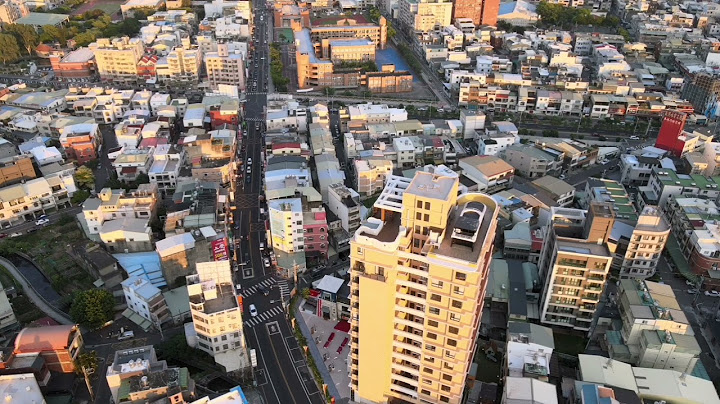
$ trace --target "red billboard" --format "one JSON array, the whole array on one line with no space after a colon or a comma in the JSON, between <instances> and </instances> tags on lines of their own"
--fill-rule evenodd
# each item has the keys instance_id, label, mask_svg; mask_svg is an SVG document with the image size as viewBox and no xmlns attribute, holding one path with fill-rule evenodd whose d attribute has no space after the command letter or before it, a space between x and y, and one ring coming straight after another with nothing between
<instances>
[{"instance_id":1,"label":"red billboard","mask_svg":"<svg viewBox=\"0 0 720 404\"><path fill-rule=\"evenodd\" d=\"M221 261L228 260L229 255L228 252L227 238L223 238L213 241L212 241L211 245L213 257L215 261Z\"/></svg>"}]
</instances>

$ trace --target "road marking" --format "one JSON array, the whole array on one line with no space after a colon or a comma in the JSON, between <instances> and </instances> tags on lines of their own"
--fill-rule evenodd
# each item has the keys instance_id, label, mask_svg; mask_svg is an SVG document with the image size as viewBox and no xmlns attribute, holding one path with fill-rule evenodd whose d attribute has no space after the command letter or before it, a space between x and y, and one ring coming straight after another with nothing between
<instances>
[{"instance_id":1,"label":"road marking","mask_svg":"<svg viewBox=\"0 0 720 404\"><path fill-rule=\"evenodd\" d=\"M256 379L256 380L259 379L259 376L262 376L264 382L262 383L257 382L257 386L260 387L268 384L269 377L266 376L265 371L264 369L260 368L256 368L256 374L257 372Z\"/></svg>"},{"instance_id":2,"label":"road marking","mask_svg":"<svg viewBox=\"0 0 720 404\"><path fill-rule=\"evenodd\" d=\"M305 380L301 375L299 368L304 367L307 369L306 374L311 374L306 364L299 366L294 366L293 368L300 381L301 381L301 385L308 399L308 402L312 403L312 400L310 398L310 394L306 385ZM287 343L285 338L283 338L283 344L290 358L294 358ZM312 384L315 385L314 379Z\"/></svg>"},{"instance_id":3,"label":"road marking","mask_svg":"<svg viewBox=\"0 0 720 404\"><path fill-rule=\"evenodd\" d=\"M253 336L254 334L256 340L258 349L256 349L256 352L260 357L265 369L269 369L265 361L264 356L259 348L261 347L261 345L258 338L256 333L253 330ZM282 403L281 402L278 395L271 378L270 378L268 373L268 375L267 380L271 386L276 398L278 403ZM280 366L281 365L278 360L278 365Z\"/></svg>"},{"instance_id":4,"label":"road marking","mask_svg":"<svg viewBox=\"0 0 720 404\"><path fill-rule=\"evenodd\" d=\"M251 328L270 319L280 314L284 311L280 306L276 306L267 311L264 312L255 317L252 318L244 322L244 325L249 328ZM269 322L266 324L271 324L274 322Z\"/></svg>"}]
</instances>

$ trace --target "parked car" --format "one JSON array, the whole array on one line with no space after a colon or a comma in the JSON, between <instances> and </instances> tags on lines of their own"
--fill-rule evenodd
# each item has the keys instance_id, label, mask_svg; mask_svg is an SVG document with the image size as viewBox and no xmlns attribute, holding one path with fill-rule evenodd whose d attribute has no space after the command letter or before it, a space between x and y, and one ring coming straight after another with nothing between
<instances>
[{"instance_id":1,"label":"parked car","mask_svg":"<svg viewBox=\"0 0 720 404\"><path fill-rule=\"evenodd\" d=\"M689 294L693 294L693 295L698 293L699 291L695 289L688 289L687 292Z\"/></svg>"},{"instance_id":2,"label":"parked car","mask_svg":"<svg viewBox=\"0 0 720 404\"><path fill-rule=\"evenodd\" d=\"M269 268L270 266L270 262L268 258L265 258L263 261L265 268Z\"/></svg>"},{"instance_id":3,"label":"parked car","mask_svg":"<svg viewBox=\"0 0 720 404\"><path fill-rule=\"evenodd\" d=\"M241 290L241 284L236 284L235 287L238 292Z\"/></svg>"},{"instance_id":4,"label":"parked car","mask_svg":"<svg viewBox=\"0 0 720 404\"><path fill-rule=\"evenodd\" d=\"M630 136L629 139L632 140L639 140L641 139L637 136Z\"/></svg>"},{"instance_id":5,"label":"parked car","mask_svg":"<svg viewBox=\"0 0 720 404\"><path fill-rule=\"evenodd\" d=\"M706 291L703 293L707 296L716 297L720 296L720 292L719 292L715 290L710 290L712 291Z\"/></svg>"},{"instance_id":6,"label":"parked car","mask_svg":"<svg viewBox=\"0 0 720 404\"><path fill-rule=\"evenodd\" d=\"M44 215L42 215L36 220L35 225L38 226L42 226L47 224L51 221Z\"/></svg>"},{"instance_id":7,"label":"parked car","mask_svg":"<svg viewBox=\"0 0 720 404\"><path fill-rule=\"evenodd\" d=\"M249 306L249 310L251 317L256 317L258 314L256 307L254 304L252 304Z\"/></svg>"},{"instance_id":8,"label":"parked car","mask_svg":"<svg viewBox=\"0 0 720 404\"><path fill-rule=\"evenodd\" d=\"M118 336L118 341L121 341L129 339L134 338L134 332L132 331L126 331L124 332Z\"/></svg>"}]
</instances>

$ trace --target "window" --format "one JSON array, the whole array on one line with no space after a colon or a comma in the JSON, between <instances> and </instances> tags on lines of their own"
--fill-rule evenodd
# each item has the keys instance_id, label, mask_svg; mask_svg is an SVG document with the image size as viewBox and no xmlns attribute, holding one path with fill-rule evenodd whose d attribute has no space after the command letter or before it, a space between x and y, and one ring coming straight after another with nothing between
<instances>
[{"instance_id":1,"label":"window","mask_svg":"<svg viewBox=\"0 0 720 404\"><path fill-rule=\"evenodd\" d=\"M440 309L435 307L430 307L429 310L430 314L437 315L441 314L440 313Z\"/></svg>"},{"instance_id":2,"label":"window","mask_svg":"<svg viewBox=\"0 0 720 404\"><path fill-rule=\"evenodd\" d=\"M447 402L445 403L449 402L449 398L445 396L440 396L440 401L443 402Z\"/></svg>"},{"instance_id":3,"label":"window","mask_svg":"<svg viewBox=\"0 0 720 404\"><path fill-rule=\"evenodd\" d=\"M441 281L433 281L432 284L433 287L438 288L442 288L443 286L443 282Z\"/></svg>"},{"instance_id":4,"label":"window","mask_svg":"<svg viewBox=\"0 0 720 404\"><path fill-rule=\"evenodd\" d=\"M452 376L448 374L443 374L442 377L442 379L448 381L452 381Z\"/></svg>"},{"instance_id":5,"label":"window","mask_svg":"<svg viewBox=\"0 0 720 404\"><path fill-rule=\"evenodd\" d=\"M459 333L459 329L458 328L453 326L449 326L448 329L449 333L458 335L457 334Z\"/></svg>"},{"instance_id":6,"label":"window","mask_svg":"<svg viewBox=\"0 0 720 404\"><path fill-rule=\"evenodd\" d=\"M418 200L417 203L416 207L419 209L422 209L423 204L422 201Z\"/></svg>"},{"instance_id":7,"label":"window","mask_svg":"<svg viewBox=\"0 0 720 404\"><path fill-rule=\"evenodd\" d=\"M425 206L424 209L426 210L430 210L430 204L429 202L425 202Z\"/></svg>"},{"instance_id":8,"label":"window","mask_svg":"<svg viewBox=\"0 0 720 404\"><path fill-rule=\"evenodd\" d=\"M433 352L435 352L436 348L435 346L428 344L426 344L425 347L426 350Z\"/></svg>"},{"instance_id":9,"label":"window","mask_svg":"<svg viewBox=\"0 0 720 404\"><path fill-rule=\"evenodd\" d=\"M416 212L416 220L421 220L422 216L423 215L419 212Z\"/></svg>"},{"instance_id":10,"label":"window","mask_svg":"<svg viewBox=\"0 0 720 404\"><path fill-rule=\"evenodd\" d=\"M452 307L460 309L462 309L463 304L462 303L461 301L456 300L452 300Z\"/></svg>"},{"instance_id":11,"label":"window","mask_svg":"<svg viewBox=\"0 0 720 404\"><path fill-rule=\"evenodd\" d=\"M431 300L439 302L442 300L441 296L437 294L431 294Z\"/></svg>"},{"instance_id":12,"label":"window","mask_svg":"<svg viewBox=\"0 0 720 404\"><path fill-rule=\"evenodd\" d=\"M457 272L455 274L455 278L456 280L465 281L466 279L466 275L465 273Z\"/></svg>"},{"instance_id":13,"label":"window","mask_svg":"<svg viewBox=\"0 0 720 404\"><path fill-rule=\"evenodd\" d=\"M359 255L363 255L363 249L361 248L357 248L357 254Z\"/></svg>"},{"instance_id":14,"label":"window","mask_svg":"<svg viewBox=\"0 0 720 404\"><path fill-rule=\"evenodd\" d=\"M429 214L424 214L424 219L422 219L426 222L430 221L429 220Z\"/></svg>"},{"instance_id":15,"label":"window","mask_svg":"<svg viewBox=\"0 0 720 404\"><path fill-rule=\"evenodd\" d=\"M433 374L433 369L425 367L424 369L423 367L423 371L424 373Z\"/></svg>"},{"instance_id":16,"label":"window","mask_svg":"<svg viewBox=\"0 0 720 404\"><path fill-rule=\"evenodd\" d=\"M428 332L427 334L426 332L426 337L430 339L436 340L437 338L437 334Z\"/></svg>"},{"instance_id":17,"label":"window","mask_svg":"<svg viewBox=\"0 0 720 404\"><path fill-rule=\"evenodd\" d=\"M446 341L447 345L454 347L458 346L457 345L457 341L453 339L449 339L449 337Z\"/></svg>"},{"instance_id":18,"label":"window","mask_svg":"<svg viewBox=\"0 0 720 404\"><path fill-rule=\"evenodd\" d=\"M450 392L451 389L450 386L445 385L441 385L441 390L446 392Z\"/></svg>"},{"instance_id":19,"label":"window","mask_svg":"<svg viewBox=\"0 0 720 404\"><path fill-rule=\"evenodd\" d=\"M436 359L430 356L427 356L424 358L426 362L430 363L434 363L435 360Z\"/></svg>"},{"instance_id":20,"label":"window","mask_svg":"<svg viewBox=\"0 0 720 404\"><path fill-rule=\"evenodd\" d=\"M464 288L458 286L454 286L454 293L458 295L464 295Z\"/></svg>"},{"instance_id":21,"label":"window","mask_svg":"<svg viewBox=\"0 0 720 404\"><path fill-rule=\"evenodd\" d=\"M433 320L428 320L428 326L434 327L437 328L438 326L438 322Z\"/></svg>"},{"instance_id":22,"label":"window","mask_svg":"<svg viewBox=\"0 0 720 404\"><path fill-rule=\"evenodd\" d=\"M421 394L426 395L430 395L430 391L428 390L422 389L421 392Z\"/></svg>"}]
</instances>

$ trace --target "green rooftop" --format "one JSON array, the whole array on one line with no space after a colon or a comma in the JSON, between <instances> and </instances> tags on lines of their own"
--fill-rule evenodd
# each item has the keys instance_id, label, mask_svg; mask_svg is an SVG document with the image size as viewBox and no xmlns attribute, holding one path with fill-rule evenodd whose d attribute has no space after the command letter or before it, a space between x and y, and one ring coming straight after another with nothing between
<instances>
[{"instance_id":1,"label":"green rooftop","mask_svg":"<svg viewBox=\"0 0 720 404\"><path fill-rule=\"evenodd\" d=\"M674 171L670 169L655 169L656 175L663 185L668 186L696 187L701 189L712 188L717 188L720 183L720 177L707 177L697 174L678 174Z\"/></svg>"},{"instance_id":2,"label":"green rooftop","mask_svg":"<svg viewBox=\"0 0 720 404\"><path fill-rule=\"evenodd\" d=\"M634 222L638 220L638 213L624 186L618 182L608 179L589 178L588 181L589 192L587 196L590 201L610 203L612 205L617 218Z\"/></svg>"}]
</instances>

